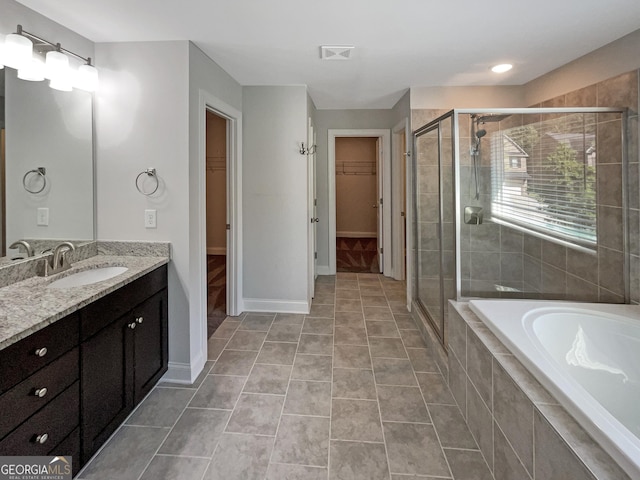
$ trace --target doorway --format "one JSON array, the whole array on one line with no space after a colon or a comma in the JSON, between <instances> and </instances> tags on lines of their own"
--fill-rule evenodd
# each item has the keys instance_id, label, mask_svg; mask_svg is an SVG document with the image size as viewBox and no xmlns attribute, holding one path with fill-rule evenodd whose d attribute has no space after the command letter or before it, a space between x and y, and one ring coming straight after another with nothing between
<instances>
[{"instance_id":1,"label":"doorway","mask_svg":"<svg viewBox=\"0 0 640 480\"><path fill-rule=\"evenodd\" d=\"M228 130L227 119L207 109L206 114L206 219L207 293L207 337L210 338L227 316L227 218L228 204L227 185L228 181L227 168L228 160L227 149Z\"/></svg>"},{"instance_id":2,"label":"doorway","mask_svg":"<svg viewBox=\"0 0 640 480\"><path fill-rule=\"evenodd\" d=\"M375 142L375 151L376 197L369 201L367 209L374 212L377 220L376 229L368 232L360 231L369 234L375 230L378 265L377 273L382 273L386 276L393 276L392 262L391 221L391 165L390 130L384 129L370 129L340 130L328 129L328 165L329 195L329 274L334 275L337 271L337 240L338 236L337 219L337 168L343 167L337 167L336 144L346 138L365 138ZM341 172L349 173L351 177L356 177L355 173L371 175L371 170L366 171L367 166L359 165L345 165ZM339 238L357 238L358 230L349 228L339 233L348 233L352 236ZM347 156L347 164L352 163ZM355 244L358 240L350 240ZM360 246L354 248L362 248L362 240ZM371 163L370 160L361 163ZM345 179L348 176L341 173Z\"/></svg>"},{"instance_id":3,"label":"doorway","mask_svg":"<svg viewBox=\"0 0 640 480\"><path fill-rule=\"evenodd\" d=\"M379 139L375 137L339 137L335 142L336 228L336 267L338 272L367 273L381 273L380 245L382 238L382 232L380 228L381 216L379 205L381 194L378 183L378 148Z\"/></svg>"}]
</instances>

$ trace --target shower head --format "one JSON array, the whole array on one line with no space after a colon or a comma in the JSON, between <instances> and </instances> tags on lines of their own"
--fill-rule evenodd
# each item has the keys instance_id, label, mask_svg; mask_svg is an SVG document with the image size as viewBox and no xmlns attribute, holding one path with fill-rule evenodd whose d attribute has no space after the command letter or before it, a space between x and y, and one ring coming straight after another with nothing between
<instances>
[{"instance_id":1,"label":"shower head","mask_svg":"<svg viewBox=\"0 0 640 480\"><path fill-rule=\"evenodd\" d=\"M497 122L501 121L510 116L511 115L505 114L489 114L485 115L481 115L476 117L476 120L477 124L483 123L490 123Z\"/></svg>"},{"instance_id":2,"label":"shower head","mask_svg":"<svg viewBox=\"0 0 640 480\"><path fill-rule=\"evenodd\" d=\"M476 134L475 134L478 140L485 136L487 133L488 132L484 129L481 129L477 131Z\"/></svg>"}]
</instances>

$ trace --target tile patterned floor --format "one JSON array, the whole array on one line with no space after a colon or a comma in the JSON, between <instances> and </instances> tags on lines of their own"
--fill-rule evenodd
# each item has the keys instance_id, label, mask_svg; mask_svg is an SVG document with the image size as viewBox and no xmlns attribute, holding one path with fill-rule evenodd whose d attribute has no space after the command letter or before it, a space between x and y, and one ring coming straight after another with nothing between
<instances>
[{"instance_id":1,"label":"tile patterned floor","mask_svg":"<svg viewBox=\"0 0 640 480\"><path fill-rule=\"evenodd\" d=\"M242 479L279 480L391 480L426 479L484 480L493 478L445 383L404 306L405 285L374 274L338 273L337 277L319 277L314 302L309 316L289 314L248 314L226 320L209 341L209 358L205 370L193 386L159 384L78 477L82 479L117 480L177 479L182 480Z\"/></svg>"}]
</instances>

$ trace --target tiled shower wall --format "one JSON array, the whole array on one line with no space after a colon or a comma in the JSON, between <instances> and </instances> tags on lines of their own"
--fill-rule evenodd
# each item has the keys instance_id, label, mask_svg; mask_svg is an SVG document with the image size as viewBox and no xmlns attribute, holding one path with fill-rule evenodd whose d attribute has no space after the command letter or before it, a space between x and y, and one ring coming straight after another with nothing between
<instances>
[{"instance_id":1,"label":"tiled shower wall","mask_svg":"<svg viewBox=\"0 0 640 480\"><path fill-rule=\"evenodd\" d=\"M597 189L599 246L597 255L583 253L487 221L482 225L463 225L461 229L461 263L463 291L479 296L506 296L542 298L561 298L586 301L619 302L624 301L623 266L623 245L621 187L624 180L629 184L629 234L631 302L640 303L640 211L638 131L639 71L632 71L532 106L537 107L560 107L581 106L625 107L629 109L628 135L628 148L629 170L625 180L622 173L619 148L610 139L617 137L620 131L620 121L601 114L595 123L597 139ZM463 205L479 205L489 212L490 198L490 157L481 158L480 179L480 200L473 200L474 187L471 172L471 158L466 148L461 148L461 191ZM412 110L412 128L415 129L446 112L445 110ZM501 293L495 290L495 284L531 292L527 294L515 293ZM461 138L470 138L466 124L461 130ZM488 130L497 128L498 124L487 124L482 127Z\"/></svg>"}]
</instances>

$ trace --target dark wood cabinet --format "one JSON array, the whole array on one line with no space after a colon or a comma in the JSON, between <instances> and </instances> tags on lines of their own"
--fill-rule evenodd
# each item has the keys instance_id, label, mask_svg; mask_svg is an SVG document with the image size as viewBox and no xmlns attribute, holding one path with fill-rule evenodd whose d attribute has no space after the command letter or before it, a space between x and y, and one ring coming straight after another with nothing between
<instances>
[{"instance_id":1,"label":"dark wood cabinet","mask_svg":"<svg viewBox=\"0 0 640 480\"><path fill-rule=\"evenodd\" d=\"M81 344L82 418L82 463L86 462L119 426L133 409L153 387L167 369L167 306L166 267L162 267L81 310L81 335L83 339ZM96 326L102 327L96 332Z\"/></svg>"},{"instance_id":2,"label":"dark wood cabinet","mask_svg":"<svg viewBox=\"0 0 640 480\"><path fill-rule=\"evenodd\" d=\"M0 351L0 455L67 455L73 457L74 476L149 392L166 371L168 362L168 319L167 266L162 266L81 309Z\"/></svg>"}]
</instances>

